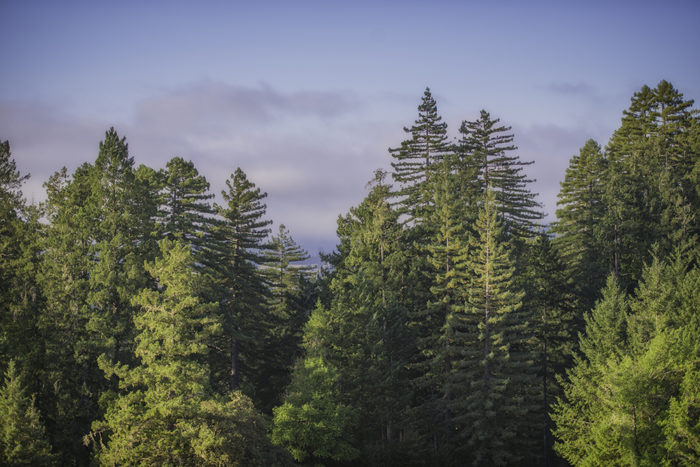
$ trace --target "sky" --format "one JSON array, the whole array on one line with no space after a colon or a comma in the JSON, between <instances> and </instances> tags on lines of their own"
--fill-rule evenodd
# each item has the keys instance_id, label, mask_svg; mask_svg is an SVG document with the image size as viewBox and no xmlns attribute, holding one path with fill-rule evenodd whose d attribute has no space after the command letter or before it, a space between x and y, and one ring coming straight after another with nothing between
<instances>
[{"instance_id":1,"label":"sky","mask_svg":"<svg viewBox=\"0 0 700 467\"><path fill-rule=\"evenodd\" d=\"M94 161L106 130L112 126L126 139L135 162L160 169L174 155L193 161L217 195L238 166L267 194L268 218L289 228L294 239L313 255L333 250L337 217L362 201L375 168L390 168L389 147L398 147L406 135L402 129L413 124L424 89L429 86L452 138L463 120L476 120L482 108L512 128L520 159L536 162L527 169L549 222L555 219L556 197L569 160L592 137L604 146L619 123L633 93L646 84L653 87L665 78L689 99L700 99L700 2L695 1L384 1L128 1L70 1L0 0L0 64L0 140L8 140L19 170L32 175L23 190L30 202L45 200L42 184L63 165L71 172L81 163Z\"/></svg>"}]
</instances>

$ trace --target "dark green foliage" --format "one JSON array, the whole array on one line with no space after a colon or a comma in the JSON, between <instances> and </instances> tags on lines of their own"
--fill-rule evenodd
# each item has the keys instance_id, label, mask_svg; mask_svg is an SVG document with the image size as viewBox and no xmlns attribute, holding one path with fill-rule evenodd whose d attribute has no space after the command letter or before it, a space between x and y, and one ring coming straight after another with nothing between
<instances>
[{"instance_id":1,"label":"dark green foliage","mask_svg":"<svg viewBox=\"0 0 700 467\"><path fill-rule=\"evenodd\" d=\"M160 174L160 190L158 220L161 238L179 239L192 248L196 261L204 266L215 267L214 251L220 248L217 244L212 232L215 222L213 216L215 212L209 201L214 196L208 192L209 184L204 176L200 175L192 162L175 156L166 164L166 168Z\"/></svg>"},{"instance_id":2,"label":"dark green foliage","mask_svg":"<svg viewBox=\"0 0 700 467\"><path fill-rule=\"evenodd\" d=\"M224 397L216 395L210 386L207 359L207 344L212 336L221 332L221 326L217 319L216 303L202 303L197 297L202 278L195 272L189 246L163 239L160 243L161 257L146 268L158 283L158 290L143 289L133 301L143 312L134 318L137 333L135 354L140 364L131 368L121 363L113 364L104 353L98 361L106 376L117 375L121 394L110 402L104 421L95 422L86 442L98 442L97 461L103 465L126 464L173 465L269 465L269 446L265 434L265 421L254 409L249 399L237 392Z\"/></svg>"},{"instance_id":3,"label":"dark green foliage","mask_svg":"<svg viewBox=\"0 0 700 467\"><path fill-rule=\"evenodd\" d=\"M605 235L601 228L606 208L604 202L607 162L602 153L599 144L589 139L581 149L579 154L572 157L558 196L557 221L551 229L558 235L553 242L566 267L566 273L580 301L579 309L583 311L588 310L592 307L603 285L608 272L613 269L608 255L609 247L601 243Z\"/></svg>"},{"instance_id":4,"label":"dark green foliage","mask_svg":"<svg viewBox=\"0 0 700 467\"><path fill-rule=\"evenodd\" d=\"M5 381L0 393L0 463L10 466L31 465L50 465L55 460L46 436L39 412L36 407L34 394L28 398L15 366L14 360L10 360L5 371Z\"/></svg>"},{"instance_id":5,"label":"dark green foliage","mask_svg":"<svg viewBox=\"0 0 700 467\"><path fill-rule=\"evenodd\" d=\"M519 156L512 154L517 148L513 145L514 137L509 126L499 125L501 119L492 119L489 113L482 109L479 120L471 121L464 121L459 130L461 136L457 146L457 152L463 172L473 174L475 183L483 197L488 188L495 192L495 206L498 214L503 220L505 231L520 236L528 236L532 234L532 230L538 227L537 222L543 218L540 205L535 199L536 194L529 192L528 185L531 181L522 170L533 162L521 162Z\"/></svg>"},{"instance_id":6,"label":"dark green foliage","mask_svg":"<svg viewBox=\"0 0 700 467\"><path fill-rule=\"evenodd\" d=\"M313 295L311 291L311 267L302 263L310 258L305 251L297 245L284 225L280 225L278 234L273 236L266 250L264 271L270 291L270 295L265 318L260 318L264 323L264 331L260 339L263 339L261 354L264 360L260 366L260 370L255 374L256 402L259 408L269 414L273 407L279 404L284 388L289 384L291 371L295 361L301 356L301 342L304 325L313 307Z\"/></svg>"},{"instance_id":7,"label":"dark green foliage","mask_svg":"<svg viewBox=\"0 0 700 467\"><path fill-rule=\"evenodd\" d=\"M418 107L418 118L410 128L404 128L404 132L410 135L410 139L404 140L398 148L388 149L394 160L391 164L393 169L392 178L401 185L397 194L400 198L401 213L408 214L410 219L420 221L425 215L431 203L430 182L431 173L435 164L439 163L451 150L447 134L447 126L437 112L437 106L429 88L426 88L421 103Z\"/></svg>"},{"instance_id":8,"label":"dark green foliage","mask_svg":"<svg viewBox=\"0 0 700 467\"><path fill-rule=\"evenodd\" d=\"M217 350L215 357L218 373L216 384L222 391L238 389L242 381L242 373L255 373L259 356L254 338L262 332L258 324L263 316L267 293L264 276L258 266L265 262L261 253L271 222L264 219L266 206L263 201L267 195L248 180L244 172L239 167L226 182L227 190L221 192L226 205L215 206L222 221L215 232L222 246L218 259L217 294L224 325L223 340L216 344Z\"/></svg>"},{"instance_id":9,"label":"dark green foliage","mask_svg":"<svg viewBox=\"0 0 700 467\"><path fill-rule=\"evenodd\" d=\"M467 456L474 465L531 462L535 455L527 449L537 445L527 439L533 435L528 424L529 418L536 416L540 402L535 347L535 335L530 326L532 319L530 311L522 308L523 293L515 288L513 281L514 267L507 248L499 242L500 226L497 220L494 195L488 191L486 203L476 223L477 236L471 240L465 268L470 272L461 306L453 308L447 318L445 329L446 343L455 355L450 362L450 373L446 382L446 393L451 415L456 429L458 456ZM506 449L512 445L519 445L520 449Z\"/></svg>"}]
</instances>

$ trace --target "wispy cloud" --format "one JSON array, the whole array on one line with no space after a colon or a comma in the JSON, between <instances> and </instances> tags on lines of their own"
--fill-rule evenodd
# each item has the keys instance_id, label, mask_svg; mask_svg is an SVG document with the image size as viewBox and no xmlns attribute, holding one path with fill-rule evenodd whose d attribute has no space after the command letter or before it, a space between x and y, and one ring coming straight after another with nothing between
<instances>
[{"instance_id":1,"label":"wispy cloud","mask_svg":"<svg viewBox=\"0 0 700 467\"><path fill-rule=\"evenodd\" d=\"M224 188L226 179L238 166L246 171L250 179L270 195L267 200L269 217L288 226L295 237L315 242L304 246L314 254L319 246L326 248L333 243L336 217L361 200L366 182L374 168L386 163L386 133L381 126L358 117L364 107L362 101L351 93L306 91L284 92L263 84L256 87L243 87L211 82L202 82L136 102L131 117L118 121L84 120L39 102L0 102L0 138L10 140L15 158L23 172L32 172L32 177L24 190L27 197L37 201L43 199L42 183L55 171L66 165L71 171L83 162L93 162L97 156L98 144L108 126L114 126L121 136L126 136L130 151L137 163L159 168L176 155L193 160L201 173L208 178L216 195Z\"/></svg>"},{"instance_id":2,"label":"wispy cloud","mask_svg":"<svg viewBox=\"0 0 700 467\"><path fill-rule=\"evenodd\" d=\"M547 90L554 93L568 95L581 95L590 96L595 94L595 88L588 83L580 82L575 83L567 82L552 82L547 86Z\"/></svg>"}]
</instances>

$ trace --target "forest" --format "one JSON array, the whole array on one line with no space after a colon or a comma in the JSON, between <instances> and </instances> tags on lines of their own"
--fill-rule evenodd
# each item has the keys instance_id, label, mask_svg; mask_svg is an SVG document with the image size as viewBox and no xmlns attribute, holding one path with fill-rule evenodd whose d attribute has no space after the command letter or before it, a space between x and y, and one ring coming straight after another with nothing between
<instances>
[{"instance_id":1,"label":"forest","mask_svg":"<svg viewBox=\"0 0 700 467\"><path fill-rule=\"evenodd\" d=\"M163 169L136 164L125 139L112 128L106 132L95 161L82 163L71 175L64 167L45 183L46 201L29 204L21 192L28 175L18 172L8 140L0 144L0 465L393 465L478 466L501 465L700 465L700 114L672 84L662 80L656 87L642 86L634 95L606 146L589 139L570 160L558 197L556 219L548 226L527 173L528 161L520 160L511 128L485 110L460 124L451 136L429 89L425 91L402 141L389 151L390 171L368 169L367 197L337 219L337 247L315 266L284 224L273 230L266 212L266 193L240 169L233 170L217 203L206 179L188 159L174 156Z\"/></svg>"}]
</instances>

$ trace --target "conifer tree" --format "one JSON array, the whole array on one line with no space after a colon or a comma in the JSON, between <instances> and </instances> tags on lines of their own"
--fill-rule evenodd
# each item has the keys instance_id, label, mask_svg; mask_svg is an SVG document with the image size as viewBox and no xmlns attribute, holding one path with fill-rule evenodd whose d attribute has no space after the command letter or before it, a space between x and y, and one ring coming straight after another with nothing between
<instances>
[{"instance_id":1,"label":"conifer tree","mask_svg":"<svg viewBox=\"0 0 700 467\"><path fill-rule=\"evenodd\" d=\"M251 374L257 366L254 337L263 331L256 325L262 317L267 297L267 291L264 277L259 267L264 261L261 251L264 247L264 241L269 233L271 221L264 219L266 206L263 202L267 195L249 181L244 172L239 167L226 182L227 190L221 192L226 205L215 207L222 220L216 231L217 238L223 245L218 259L221 269L218 278L218 285L222 294L219 299L224 327L223 338L227 341L221 344L218 360L225 359L224 374L218 376L218 384L230 390L238 389L242 381L243 365Z\"/></svg>"},{"instance_id":2,"label":"conifer tree","mask_svg":"<svg viewBox=\"0 0 700 467\"><path fill-rule=\"evenodd\" d=\"M95 235L94 209L90 202L92 165L84 163L69 177L65 168L53 175L45 185L48 197L45 208L50 223L42 243L43 252L38 281L47 302L39 318L38 325L45 356L39 372L43 386L40 401L48 401L42 405L42 412L46 418L47 433L60 458L61 463L88 463L89 451L81 445L80 438L89 430L91 421L99 416L98 395L94 388L104 386L96 361L97 355L87 344L90 340L87 326L92 310L88 305L89 280L94 258L92 251Z\"/></svg>"},{"instance_id":3,"label":"conifer tree","mask_svg":"<svg viewBox=\"0 0 700 467\"><path fill-rule=\"evenodd\" d=\"M205 177L199 174L193 163L180 157L174 157L166 164L166 168L160 174L162 187L160 191L160 205L158 218L161 238L178 239L191 246L196 259L210 267L215 267L212 251L208 251L216 248L212 232L214 221L213 217L214 211L209 201L214 196L208 192L210 186Z\"/></svg>"},{"instance_id":4,"label":"conifer tree","mask_svg":"<svg viewBox=\"0 0 700 467\"><path fill-rule=\"evenodd\" d=\"M570 278L580 303L578 309L582 312L591 309L603 285L607 274L613 269L613 265L606 260L606 249L602 242L602 235L600 225L605 214L604 195L606 179L606 170L607 162L602 153L599 145L591 138L581 149L578 155L573 156L566 171L565 179L561 184L558 200L557 220L551 228L558 235L553 242L566 266L566 274Z\"/></svg>"},{"instance_id":5,"label":"conifer tree","mask_svg":"<svg viewBox=\"0 0 700 467\"><path fill-rule=\"evenodd\" d=\"M405 127L404 132L410 135L410 139L404 140L398 148L388 149L394 160L391 164L393 169L392 178L401 185L397 193L402 213L408 214L410 219L420 221L424 217L431 202L431 197L429 183L433 166L441 161L451 150L447 134L447 125L442 120L438 113L436 103L428 87L426 88L421 103L418 107L418 118L410 128Z\"/></svg>"},{"instance_id":6,"label":"conifer tree","mask_svg":"<svg viewBox=\"0 0 700 467\"><path fill-rule=\"evenodd\" d=\"M348 246L336 268L330 287L333 297L329 312L329 332L323 337L328 350L328 361L339 370L343 400L354 408L365 422L358 427L357 437L363 449L363 457L378 463L397 461L397 456L407 456L401 445L402 432L407 429L405 409L410 394L405 391L407 383L404 368L413 345L406 331L406 310L413 300L410 281L406 279L408 259L402 248L402 231L397 212L389 203L390 191L384 180L385 174L378 170L367 198L338 221L338 234L341 239L341 246Z\"/></svg>"},{"instance_id":7,"label":"conifer tree","mask_svg":"<svg viewBox=\"0 0 700 467\"><path fill-rule=\"evenodd\" d=\"M538 221L543 218L540 205L535 199L536 194L529 191L528 186L533 180L528 179L523 169L534 162L522 162L519 157L513 153L517 148L513 144L514 137L509 126L499 125L501 119L492 119L489 113L482 109L479 119L472 121L464 121L459 130L461 135L456 148L460 166L469 173L473 172L483 197L489 187L495 192L495 205L499 217L503 219L503 228L508 232L520 237L530 236Z\"/></svg>"},{"instance_id":8,"label":"conifer tree","mask_svg":"<svg viewBox=\"0 0 700 467\"><path fill-rule=\"evenodd\" d=\"M357 422L357 414L353 408L341 402L339 391L339 371L326 359L323 342L325 335L329 332L328 313L319 302L306 325L304 335L305 357L297 363L282 405L274 409L273 426L271 436L272 441L288 449L297 462L314 462L331 460L336 462L351 461L358 457L359 451L352 443L352 430Z\"/></svg>"},{"instance_id":9,"label":"conifer tree","mask_svg":"<svg viewBox=\"0 0 700 467\"><path fill-rule=\"evenodd\" d=\"M645 85L633 95L629 109L624 111L621 125L611 138L606 151L610 158L605 196L606 214L602 220L603 231L608 234L605 238L616 273L626 288L632 290L640 276L652 245L659 242L667 255L676 246L671 242L675 232L685 227L689 237L698 235L698 219L692 214L698 203L698 193L689 181L698 153L692 142L692 130L697 120L697 112L690 109L694 101L686 99L668 82L662 80L654 90Z\"/></svg>"},{"instance_id":10,"label":"conifer tree","mask_svg":"<svg viewBox=\"0 0 700 467\"><path fill-rule=\"evenodd\" d=\"M459 360L461 349L453 347L455 329L446 320L454 308L462 306L468 281L468 272L466 268L468 233L465 228L465 208L460 202L457 177L451 172L452 156L448 156L441 163L434 175L433 209L428 220L434 227L435 232L431 242L426 245L426 251L433 274L430 290L432 296L424 308L409 316L410 323L417 331L417 354L411 366L417 373L413 382L419 395L424 402L415 408L422 426L428 430L426 437L432 441L434 454L444 459L451 449L451 441L448 434L450 422L443 392L453 392L457 384L453 381L447 382L445 377L450 371L453 360Z\"/></svg>"},{"instance_id":11,"label":"conifer tree","mask_svg":"<svg viewBox=\"0 0 700 467\"><path fill-rule=\"evenodd\" d=\"M523 293L516 289L513 280L514 267L506 246L499 241L501 227L497 219L494 194L489 189L486 201L476 224L477 236L472 239L466 265L472 276L467 284L464 305L452 309L447 318L445 333L457 357L452 362L446 385L449 407L457 432L458 456L468 455L474 465L508 463L533 461L527 448L532 449L534 444L528 441L528 416L534 415L539 401L538 392L537 370L532 331L527 330L530 318L522 306ZM517 449L508 449L513 443L525 445Z\"/></svg>"},{"instance_id":12,"label":"conifer tree","mask_svg":"<svg viewBox=\"0 0 700 467\"><path fill-rule=\"evenodd\" d=\"M626 325L628 306L626 295L621 289L615 277L612 273L608 278L600 299L591 313L586 315L586 333L579 336L579 345L582 355L576 358L574 367L567 373L567 380L562 382L564 397L557 402L552 417L556 424L555 435L558 439L555 448L566 460L575 465L584 464L592 452L591 445L595 435L591 425L600 410L597 383L604 373L609 361L618 361L624 350ZM599 457L598 462L604 461Z\"/></svg>"},{"instance_id":13,"label":"conifer tree","mask_svg":"<svg viewBox=\"0 0 700 467\"><path fill-rule=\"evenodd\" d=\"M270 291L270 296L266 311L266 316L262 319L264 327L261 337L264 348L261 353L264 357L260 371L255 376L256 398L260 401L259 408L265 412L270 412L273 406L279 405L281 395L288 382L294 362L301 356L301 341L304 325L310 314L313 303L309 303L312 298L309 293L311 273L311 266L302 263L310 257L293 239L285 226L281 224L277 235L273 236L265 252L264 271Z\"/></svg>"},{"instance_id":14,"label":"conifer tree","mask_svg":"<svg viewBox=\"0 0 700 467\"><path fill-rule=\"evenodd\" d=\"M97 459L101 465L125 464L196 465L266 465L271 459L263 453L270 448L265 436L265 420L256 412L247 398L239 393L233 393L226 397L217 396L211 388L207 360L207 343L211 341L211 336L221 332L221 326L214 313L217 303L202 303L198 297L202 278L196 273L189 246L163 239L160 244L161 256L146 268L158 282L159 290L143 289L133 302L143 310L134 320L137 332L135 353L140 364L132 367L120 363L114 364L104 353L100 358L100 366L108 377L117 375L122 393L112 401L103 421L94 422L92 433L85 438L86 443L95 442L97 446Z\"/></svg>"},{"instance_id":15,"label":"conifer tree","mask_svg":"<svg viewBox=\"0 0 700 467\"><path fill-rule=\"evenodd\" d=\"M45 435L45 430L36 407L34 394L28 398L15 366L14 360L10 360L5 371L5 381L3 386L0 390L0 464L11 466L18 465L48 465L56 460L51 452L51 447Z\"/></svg>"}]
</instances>

